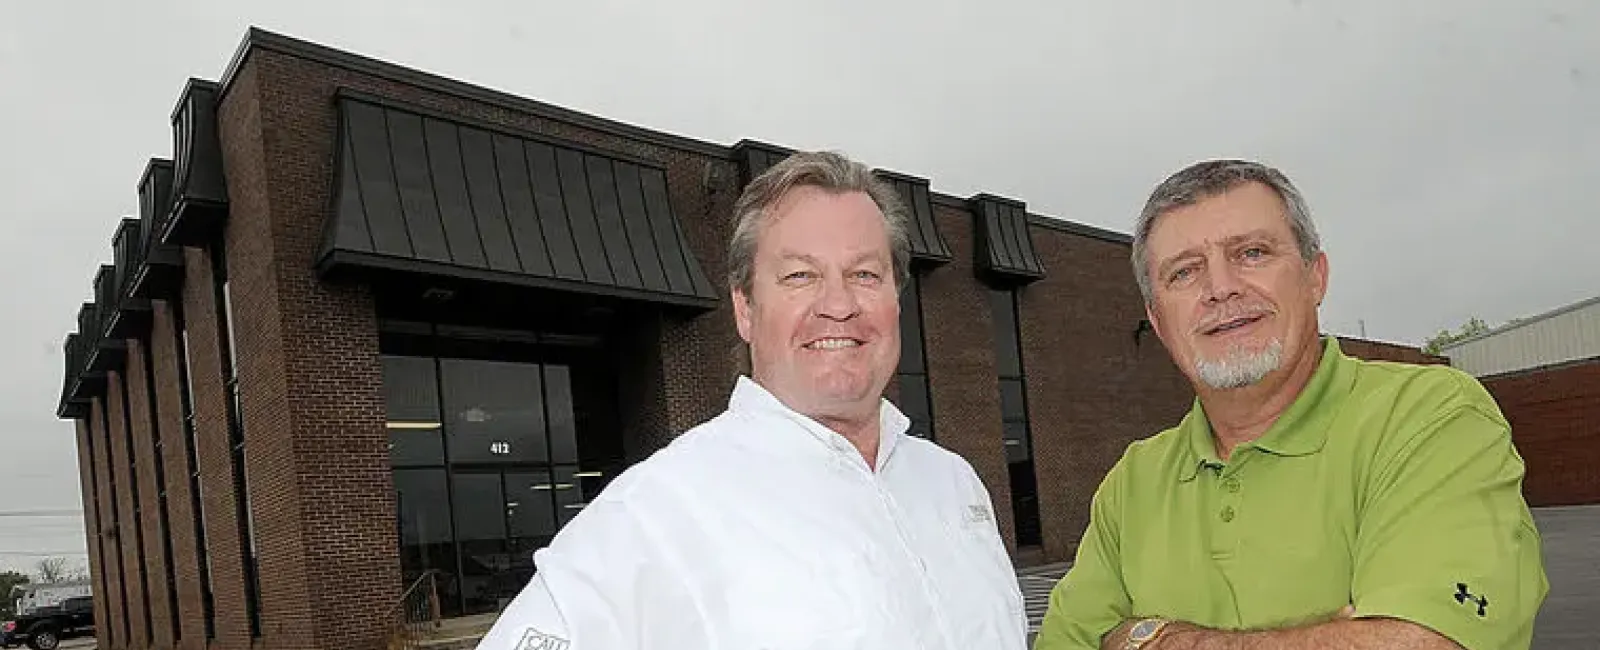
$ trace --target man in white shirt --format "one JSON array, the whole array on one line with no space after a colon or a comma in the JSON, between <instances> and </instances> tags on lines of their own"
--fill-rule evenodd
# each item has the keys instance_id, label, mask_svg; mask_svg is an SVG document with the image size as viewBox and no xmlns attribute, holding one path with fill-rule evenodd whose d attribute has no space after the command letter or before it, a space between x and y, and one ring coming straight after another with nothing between
<instances>
[{"instance_id":1,"label":"man in white shirt","mask_svg":"<svg viewBox=\"0 0 1600 650\"><path fill-rule=\"evenodd\" d=\"M833 153L800 153L753 180L735 206L736 224L729 251L729 280L739 334L749 345L752 375L738 378L727 410L621 474L534 557L537 573L478 646L481 650L722 649L1023 650L1028 625L1013 569L998 532L989 495L965 459L906 433L909 420L881 396L897 365L900 348L898 292L910 272L905 210L892 188L878 181L866 167Z\"/></svg>"}]
</instances>

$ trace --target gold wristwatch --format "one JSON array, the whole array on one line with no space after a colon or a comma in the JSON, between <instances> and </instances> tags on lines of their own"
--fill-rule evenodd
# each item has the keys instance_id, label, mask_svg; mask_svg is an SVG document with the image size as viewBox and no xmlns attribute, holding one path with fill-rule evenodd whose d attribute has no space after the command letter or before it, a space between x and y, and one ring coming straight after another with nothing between
<instances>
[{"instance_id":1,"label":"gold wristwatch","mask_svg":"<svg viewBox=\"0 0 1600 650\"><path fill-rule=\"evenodd\" d=\"M1157 638L1170 621L1162 618L1146 618L1138 621L1129 629L1125 642L1122 646L1123 650L1138 650Z\"/></svg>"}]
</instances>

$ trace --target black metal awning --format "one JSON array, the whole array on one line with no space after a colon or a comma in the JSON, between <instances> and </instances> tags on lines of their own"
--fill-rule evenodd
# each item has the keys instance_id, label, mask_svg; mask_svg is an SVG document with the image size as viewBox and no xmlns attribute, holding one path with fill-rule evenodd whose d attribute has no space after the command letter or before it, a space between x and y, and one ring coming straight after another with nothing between
<instances>
[{"instance_id":1,"label":"black metal awning","mask_svg":"<svg viewBox=\"0 0 1600 650\"><path fill-rule=\"evenodd\" d=\"M975 218L977 267L980 272L994 279L1026 283L1043 278L1046 272L1039 259L1029 231L1026 207L1023 202L987 194L979 194L969 199L969 206Z\"/></svg>"},{"instance_id":2,"label":"black metal awning","mask_svg":"<svg viewBox=\"0 0 1600 650\"><path fill-rule=\"evenodd\" d=\"M617 297L669 305L709 308L717 304L717 293L690 249L670 203L666 172L658 165L539 136L486 125L350 91L339 92L339 128L333 210L317 265L325 276L346 269L389 271Z\"/></svg>"}]
</instances>

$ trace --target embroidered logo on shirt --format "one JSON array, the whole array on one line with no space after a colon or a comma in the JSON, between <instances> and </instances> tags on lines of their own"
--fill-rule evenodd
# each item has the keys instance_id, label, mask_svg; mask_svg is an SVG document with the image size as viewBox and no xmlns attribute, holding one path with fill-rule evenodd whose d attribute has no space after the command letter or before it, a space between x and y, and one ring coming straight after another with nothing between
<instances>
[{"instance_id":1,"label":"embroidered logo on shirt","mask_svg":"<svg viewBox=\"0 0 1600 650\"><path fill-rule=\"evenodd\" d=\"M984 524L991 522L992 516L988 506L980 504L970 504L968 507L965 519L967 524L971 525Z\"/></svg>"},{"instance_id":2,"label":"embroidered logo on shirt","mask_svg":"<svg viewBox=\"0 0 1600 650\"><path fill-rule=\"evenodd\" d=\"M567 650L570 646L570 641L544 633L532 627L528 627L513 650Z\"/></svg>"},{"instance_id":3,"label":"embroidered logo on shirt","mask_svg":"<svg viewBox=\"0 0 1600 650\"><path fill-rule=\"evenodd\" d=\"M1454 596L1458 603L1465 604L1470 602L1477 605L1477 615L1481 617L1486 617L1486 609L1489 603L1487 596L1477 595L1473 595L1466 584L1462 583L1457 583L1457 592Z\"/></svg>"}]
</instances>

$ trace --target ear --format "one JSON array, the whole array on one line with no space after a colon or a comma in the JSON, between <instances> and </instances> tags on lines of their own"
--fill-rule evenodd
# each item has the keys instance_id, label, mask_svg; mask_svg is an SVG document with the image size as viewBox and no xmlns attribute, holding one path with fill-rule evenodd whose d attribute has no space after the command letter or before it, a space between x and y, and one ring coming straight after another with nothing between
<instances>
[{"instance_id":1,"label":"ear","mask_svg":"<svg viewBox=\"0 0 1600 650\"><path fill-rule=\"evenodd\" d=\"M748 296L739 288L735 287L730 290L733 304L737 329L740 336L747 344L751 342L752 319L752 311Z\"/></svg>"},{"instance_id":2,"label":"ear","mask_svg":"<svg viewBox=\"0 0 1600 650\"><path fill-rule=\"evenodd\" d=\"M1310 265L1309 271L1312 291L1317 306L1321 305L1326 294L1329 275L1329 263L1325 252L1319 252Z\"/></svg>"}]
</instances>

